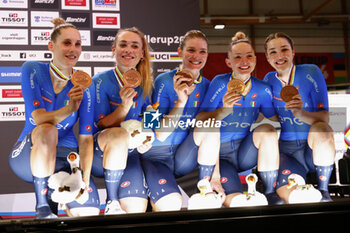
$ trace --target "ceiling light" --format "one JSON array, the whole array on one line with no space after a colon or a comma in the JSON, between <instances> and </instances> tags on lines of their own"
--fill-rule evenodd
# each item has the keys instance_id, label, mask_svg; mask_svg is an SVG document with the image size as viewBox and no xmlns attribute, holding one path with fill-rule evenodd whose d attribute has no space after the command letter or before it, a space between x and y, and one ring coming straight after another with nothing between
<instances>
[{"instance_id":1,"label":"ceiling light","mask_svg":"<svg viewBox=\"0 0 350 233\"><path fill-rule=\"evenodd\" d=\"M225 28L225 25L223 24L216 24L214 27L214 29L220 30Z\"/></svg>"}]
</instances>

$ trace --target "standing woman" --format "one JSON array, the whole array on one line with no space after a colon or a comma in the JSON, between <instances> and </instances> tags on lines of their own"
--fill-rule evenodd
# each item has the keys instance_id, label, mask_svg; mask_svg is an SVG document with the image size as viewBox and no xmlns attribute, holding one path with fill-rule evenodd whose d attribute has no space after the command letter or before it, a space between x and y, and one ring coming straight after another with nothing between
<instances>
[{"instance_id":1,"label":"standing woman","mask_svg":"<svg viewBox=\"0 0 350 233\"><path fill-rule=\"evenodd\" d=\"M146 108L149 103L153 82L151 74L149 46L142 32L138 29L134 27L132 28L120 29L116 35L112 50L116 60L116 67L112 69L98 74L94 76L93 81L96 86L96 98L95 121L98 128L94 138L94 158L92 172L94 176L104 177L106 186L107 196L105 214L116 214L128 212L145 212L147 205L147 193L144 181L144 177L139 158L139 152L142 153L149 149L152 145L148 143L132 151L128 151L129 140L129 134L125 129L120 127L121 122L131 119L141 120L140 115ZM137 70L141 76L141 85L135 88L125 85L123 74L130 69Z\"/></svg>"},{"instance_id":2,"label":"standing woman","mask_svg":"<svg viewBox=\"0 0 350 233\"><path fill-rule=\"evenodd\" d=\"M99 211L99 200L97 190L90 176L93 154L93 138L92 133L95 92L94 84L85 89L80 86L74 86L70 80L73 71L73 67L77 62L82 51L80 34L74 25L67 23L60 17L53 20L54 27L48 47L53 54L53 60L49 63L43 63L35 61L25 62L22 67L22 89L25 106L25 115L26 119L25 126L9 158L10 166L17 176L26 181L34 184L36 199L36 218L52 218L57 217L51 210L48 203L48 178L55 172L63 170L69 172L70 166L66 158L71 151L79 152L80 156L81 167L84 171L83 179L89 192L89 200L83 205L73 202L68 204L71 213L76 216L89 215L97 215ZM77 141L72 128L79 119L79 140Z\"/></svg>"},{"instance_id":3,"label":"standing woman","mask_svg":"<svg viewBox=\"0 0 350 233\"><path fill-rule=\"evenodd\" d=\"M289 195L292 190L287 188L288 176L291 172L301 175L305 180L307 172L316 172L318 181L318 188L321 192L323 196L323 201L331 201L328 191L328 184L333 168L335 153L335 148L333 135L333 131L328 124L329 120L327 87L323 76L320 70L317 66L312 64L294 65L293 61L295 53L292 39L288 35L278 32L269 35L265 41L265 52L267 59L270 64L276 71L268 73L265 77L265 81L271 85L274 97L273 102L275 108L278 115L281 126L281 132L279 142L280 151L283 155L281 158L280 171L277 186L277 194L288 204ZM280 90L287 85L297 87L299 94L293 95L292 100L285 102L281 99Z\"/></svg>"},{"instance_id":4,"label":"standing woman","mask_svg":"<svg viewBox=\"0 0 350 233\"><path fill-rule=\"evenodd\" d=\"M278 139L277 133L271 125L267 124L263 124L250 131L251 126L258 118L259 114L263 114L266 118L272 118L276 115L272 105L271 89L267 84L251 75L256 65L256 57L253 49L245 34L241 32L237 32L233 38L229 48L228 57L225 63L232 69L232 73L223 74L217 76L212 80L202 105L202 111L198 114L198 118L203 119L214 118L221 121L220 135L221 145L217 149L220 155L219 169L215 169L213 176L220 170L221 176L221 182L227 196L224 203L225 206L229 207L233 198L243 192L239 178L238 172L249 170L256 166L260 177L265 187L265 194L270 204L275 204L277 200L274 188L274 185L277 179L279 159L277 138ZM241 80L243 92L239 93L228 90L229 81Z\"/></svg>"},{"instance_id":5,"label":"standing woman","mask_svg":"<svg viewBox=\"0 0 350 233\"><path fill-rule=\"evenodd\" d=\"M188 135L191 127L181 126L174 126L173 123L183 122L194 119L198 113L199 107L205 95L209 82L208 80L200 75L200 71L204 66L206 62L208 54L208 43L206 37L202 32L195 30L191 30L186 33L178 49L178 54L182 59L182 63L179 68L159 75L155 81L155 89L152 96L153 103L159 102L159 117L161 125L160 129L155 129L156 138L151 149L142 156L142 163L149 191L149 196L154 211L163 211L180 210L182 205L182 197L174 175L174 157L176 157L180 147L185 146L187 148L180 150L184 153L190 153L194 146L192 138L188 139L193 143L190 145L183 143ZM177 72L184 71L190 72L190 75L184 75Z\"/></svg>"}]
</instances>

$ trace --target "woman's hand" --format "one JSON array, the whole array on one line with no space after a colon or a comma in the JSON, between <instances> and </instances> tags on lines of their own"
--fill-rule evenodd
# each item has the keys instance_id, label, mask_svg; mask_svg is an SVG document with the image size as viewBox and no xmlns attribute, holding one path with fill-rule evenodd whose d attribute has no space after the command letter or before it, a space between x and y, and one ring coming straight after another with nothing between
<instances>
[{"instance_id":1,"label":"woman's hand","mask_svg":"<svg viewBox=\"0 0 350 233\"><path fill-rule=\"evenodd\" d=\"M133 99L137 94L137 93L134 89L130 87L125 87L125 86L120 90L119 94L122 100L121 106L122 105L127 109L129 110L133 104Z\"/></svg>"},{"instance_id":2,"label":"woman's hand","mask_svg":"<svg viewBox=\"0 0 350 233\"><path fill-rule=\"evenodd\" d=\"M292 111L293 115L297 118L299 118L302 110L303 104L300 93L297 95L293 96L292 100L286 103L285 108Z\"/></svg>"},{"instance_id":3,"label":"woman's hand","mask_svg":"<svg viewBox=\"0 0 350 233\"><path fill-rule=\"evenodd\" d=\"M173 81L174 85L174 89L178 96L178 103L185 105L188 99L188 96L192 93L194 89L192 86L196 87L195 86L194 84L190 87L188 86L186 82L190 82L194 81L190 78L184 77L179 75L175 75Z\"/></svg>"},{"instance_id":4,"label":"woman's hand","mask_svg":"<svg viewBox=\"0 0 350 233\"><path fill-rule=\"evenodd\" d=\"M241 99L241 95L237 94L233 92L228 92L230 91L226 92L224 96L223 97L223 107L226 108L233 108L234 103L235 103Z\"/></svg>"},{"instance_id":5,"label":"woman's hand","mask_svg":"<svg viewBox=\"0 0 350 233\"><path fill-rule=\"evenodd\" d=\"M68 93L68 94L70 98L69 105L72 112L74 112L78 110L79 108L84 95L84 90L85 90L82 86L78 85L80 86L74 86Z\"/></svg>"}]
</instances>

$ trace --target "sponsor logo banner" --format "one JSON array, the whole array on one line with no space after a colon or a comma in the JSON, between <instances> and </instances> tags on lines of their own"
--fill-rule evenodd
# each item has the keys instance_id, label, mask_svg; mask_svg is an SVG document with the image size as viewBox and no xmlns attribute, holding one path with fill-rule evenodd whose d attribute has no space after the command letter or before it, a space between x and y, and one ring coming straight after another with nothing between
<instances>
[{"instance_id":1,"label":"sponsor logo banner","mask_svg":"<svg viewBox=\"0 0 350 233\"><path fill-rule=\"evenodd\" d=\"M115 39L116 31L114 30L105 30L103 31L93 31L93 45L102 46L111 46L113 42Z\"/></svg>"},{"instance_id":2,"label":"sponsor logo banner","mask_svg":"<svg viewBox=\"0 0 350 233\"><path fill-rule=\"evenodd\" d=\"M119 11L120 9L120 1L118 0L92 0L92 8L93 10L110 11Z\"/></svg>"},{"instance_id":3,"label":"sponsor logo banner","mask_svg":"<svg viewBox=\"0 0 350 233\"><path fill-rule=\"evenodd\" d=\"M28 8L28 1L26 0L1 0L0 3L0 8Z\"/></svg>"},{"instance_id":4,"label":"sponsor logo banner","mask_svg":"<svg viewBox=\"0 0 350 233\"><path fill-rule=\"evenodd\" d=\"M0 86L0 102L24 102L22 93L21 86L19 85L15 85L11 86L7 85L5 86Z\"/></svg>"},{"instance_id":5,"label":"sponsor logo banner","mask_svg":"<svg viewBox=\"0 0 350 233\"><path fill-rule=\"evenodd\" d=\"M32 8L47 9L58 9L58 4L59 0L31 0L31 6Z\"/></svg>"},{"instance_id":6,"label":"sponsor logo banner","mask_svg":"<svg viewBox=\"0 0 350 233\"><path fill-rule=\"evenodd\" d=\"M31 32L31 45L47 45L50 40L51 32L53 30L49 29L32 29Z\"/></svg>"},{"instance_id":7,"label":"sponsor logo banner","mask_svg":"<svg viewBox=\"0 0 350 233\"><path fill-rule=\"evenodd\" d=\"M21 27L27 27L28 25L28 12L26 11L17 11L11 10L13 11L0 11L0 26L4 26Z\"/></svg>"},{"instance_id":8,"label":"sponsor logo banner","mask_svg":"<svg viewBox=\"0 0 350 233\"><path fill-rule=\"evenodd\" d=\"M116 29L120 28L120 14L100 13L93 13L93 28L109 28Z\"/></svg>"},{"instance_id":9,"label":"sponsor logo banner","mask_svg":"<svg viewBox=\"0 0 350 233\"><path fill-rule=\"evenodd\" d=\"M0 67L0 83L17 83L21 82L21 67ZM6 55L7 54L2 54L2 52L0 52L0 59L2 55Z\"/></svg>"},{"instance_id":10,"label":"sponsor logo banner","mask_svg":"<svg viewBox=\"0 0 350 233\"><path fill-rule=\"evenodd\" d=\"M61 5L62 9L72 9L85 10L89 10L89 0L61 0Z\"/></svg>"},{"instance_id":11,"label":"sponsor logo banner","mask_svg":"<svg viewBox=\"0 0 350 233\"><path fill-rule=\"evenodd\" d=\"M59 17L59 13L55 11L45 12L47 11L31 11L31 26L34 27L41 27L52 28L53 26L53 24L51 22L52 19L58 17Z\"/></svg>"},{"instance_id":12,"label":"sponsor logo banner","mask_svg":"<svg viewBox=\"0 0 350 233\"><path fill-rule=\"evenodd\" d=\"M25 119L25 108L24 104L12 104L10 105L0 105L0 121L24 121Z\"/></svg>"},{"instance_id":13,"label":"sponsor logo banner","mask_svg":"<svg viewBox=\"0 0 350 233\"><path fill-rule=\"evenodd\" d=\"M70 11L66 12L62 12L62 17L67 21L65 22L70 23L74 25L78 28L81 29L90 29L91 21L91 16L89 13L73 12Z\"/></svg>"},{"instance_id":14,"label":"sponsor logo banner","mask_svg":"<svg viewBox=\"0 0 350 233\"><path fill-rule=\"evenodd\" d=\"M28 30L26 29L0 29L0 44L3 45L28 45ZM1 53L3 52L1 51L0 51Z\"/></svg>"},{"instance_id":15,"label":"sponsor logo banner","mask_svg":"<svg viewBox=\"0 0 350 233\"><path fill-rule=\"evenodd\" d=\"M53 57L51 52L45 51L38 51L34 50L30 51L19 51L7 50L3 50L5 51L0 51L0 61L22 61L33 60L44 61L48 61L52 60Z\"/></svg>"},{"instance_id":16,"label":"sponsor logo banner","mask_svg":"<svg viewBox=\"0 0 350 233\"><path fill-rule=\"evenodd\" d=\"M151 52L151 60L158 62L181 62L182 60L180 56L179 56L177 52Z\"/></svg>"}]
</instances>

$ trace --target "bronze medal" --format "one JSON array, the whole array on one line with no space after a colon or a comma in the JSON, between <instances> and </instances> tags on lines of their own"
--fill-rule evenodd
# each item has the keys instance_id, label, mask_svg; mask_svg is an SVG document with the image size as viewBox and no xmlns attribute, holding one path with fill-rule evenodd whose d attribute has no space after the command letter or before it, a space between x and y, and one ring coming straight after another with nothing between
<instances>
[{"instance_id":1,"label":"bronze medal","mask_svg":"<svg viewBox=\"0 0 350 233\"><path fill-rule=\"evenodd\" d=\"M281 98L284 102L288 102L292 100L293 96L298 95L296 94L300 94L299 93L296 87L295 87L291 85L286 85L288 86L283 87L281 90L280 94Z\"/></svg>"},{"instance_id":2,"label":"bronze medal","mask_svg":"<svg viewBox=\"0 0 350 233\"><path fill-rule=\"evenodd\" d=\"M91 79L90 75L83 71L79 70L78 70L74 72L71 78L71 82L72 82L74 86L80 85L84 87L84 88L88 88L91 84L92 83L92 79Z\"/></svg>"},{"instance_id":3,"label":"bronze medal","mask_svg":"<svg viewBox=\"0 0 350 233\"><path fill-rule=\"evenodd\" d=\"M230 92L234 92L234 93L242 95L245 89L245 86L244 82L238 79L231 79L227 85L227 90Z\"/></svg>"},{"instance_id":4,"label":"bronze medal","mask_svg":"<svg viewBox=\"0 0 350 233\"><path fill-rule=\"evenodd\" d=\"M137 87L141 84L141 79L142 79L141 75L138 71L131 69L130 69L123 74L123 78L124 84L126 87L136 88Z\"/></svg>"},{"instance_id":5,"label":"bronze medal","mask_svg":"<svg viewBox=\"0 0 350 233\"><path fill-rule=\"evenodd\" d=\"M181 76L186 78L190 78L192 80L190 81L185 81L180 84L185 83L189 86L190 86L194 83L194 79L192 73L190 71L186 70L180 70L182 71L178 71L175 75L174 77L177 76Z\"/></svg>"}]
</instances>

